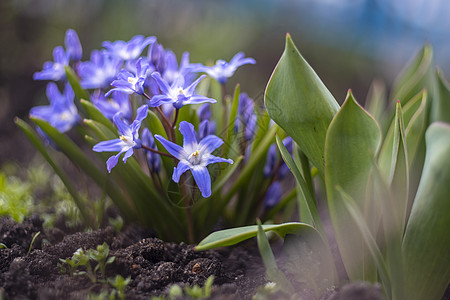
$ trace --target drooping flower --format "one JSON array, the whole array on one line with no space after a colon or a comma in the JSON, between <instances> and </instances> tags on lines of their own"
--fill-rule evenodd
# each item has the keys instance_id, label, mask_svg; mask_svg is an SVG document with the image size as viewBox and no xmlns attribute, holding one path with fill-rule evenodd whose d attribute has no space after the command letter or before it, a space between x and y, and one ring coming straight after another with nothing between
<instances>
[{"instance_id":1,"label":"drooping flower","mask_svg":"<svg viewBox=\"0 0 450 300\"><path fill-rule=\"evenodd\" d=\"M233 75L238 67L247 64L254 64L257 62L252 58L244 58L244 52L239 52L231 59L229 63L221 59L217 60L216 64L212 66L206 66L199 64L192 71L201 72L205 72L210 76L215 79L221 84L225 84L228 79Z\"/></svg>"},{"instance_id":2,"label":"drooping flower","mask_svg":"<svg viewBox=\"0 0 450 300\"><path fill-rule=\"evenodd\" d=\"M77 61L81 60L82 56L82 47L78 36L74 29L69 29L66 31L65 38L65 45L67 54L72 61Z\"/></svg>"},{"instance_id":3,"label":"drooping flower","mask_svg":"<svg viewBox=\"0 0 450 300\"><path fill-rule=\"evenodd\" d=\"M130 41L127 42L120 40L112 42L108 41L103 42L102 45L105 49L104 52L112 56L118 57L124 60L131 60L135 59L139 57L146 46L156 41L156 37L149 37L145 38L141 35L133 37Z\"/></svg>"},{"instance_id":4,"label":"drooping flower","mask_svg":"<svg viewBox=\"0 0 450 300\"><path fill-rule=\"evenodd\" d=\"M123 117L127 120L131 120L131 109L128 94L116 91L112 93L112 97L107 98L101 93L94 93L91 98L92 103L102 112L104 116L111 120L116 113L121 112Z\"/></svg>"},{"instance_id":5,"label":"drooping flower","mask_svg":"<svg viewBox=\"0 0 450 300\"><path fill-rule=\"evenodd\" d=\"M146 156L149 167L152 172L157 173L158 173L161 165L161 163L159 155L155 153L150 151L146 151ZM142 133L142 144L150 148L157 150L157 147L154 138L149 130L150 129L144 128L144 129Z\"/></svg>"},{"instance_id":6,"label":"drooping flower","mask_svg":"<svg viewBox=\"0 0 450 300\"><path fill-rule=\"evenodd\" d=\"M93 151L98 152L115 152L119 151L118 154L111 156L106 163L108 172L110 173L112 168L116 166L119 158L122 153L125 153L123 157L123 162L126 163L127 159L133 155L133 149L137 149L141 148L142 144L141 140L139 138L139 131L142 121L146 118L148 111L148 105L143 105L137 109L137 115L134 121L129 125L121 119L121 114L120 112L113 116L113 120L119 131L120 137L116 139L100 142L93 147Z\"/></svg>"},{"instance_id":7,"label":"drooping flower","mask_svg":"<svg viewBox=\"0 0 450 300\"><path fill-rule=\"evenodd\" d=\"M61 80L65 78L65 68L63 68L69 64L69 56L65 52L62 46L56 46L53 51L53 56L54 60L53 62L49 61L45 62L43 66L43 70L39 72L33 73L33 80L50 80L57 81Z\"/></svg>"},{"instance_id":8,"label":"drooping flower","mask_svg":"<svg viewBox=\"0 0 450 300\"><path fill-rule=\"evenodd\" d=\"M167 140L159 135L155 135L155 138L166 148L169 153L179 160L178 166L174 168L174 172L172 176L173 181L178 183L182 174L190 169L196 183L199 188L201 193L204 198L211 196L211 178L206 165L221 162L233 163L232 159L226 159L214 156L211 153L223 144L223 140L214 135L207 136L199 142L197 140L193 125L183 120L179 125L179 129L183 136L183 147Z\"/></svg>"},{"instance_id":9,"label":"drooping flower","mask_svg":"<svg viewBox=\"0 0 450 300\"><path fill-rule=\"evenodd\" d=\"M124 69L121 70L117 77L117 79L112 82L111 85L116 87L106 93L105 96L107 96L114 91L120 91L125 93L130 94L136 93L140 95L144 94L144 84L148 75L149 68L151 67L147 64L142 62L142 57L136 61L136 74L132 74L132 73Z\"/></svg>"},{"instance_id":10,"label":"drooping flower","mask_svg":"<svg viewBox=\"0 0 450 300\"><path fill-rule=\"evenodd\" d=\"M109 86L119 72L122 61L116 57L112 57L101 52L97 50L91 51L90 61L81 62L78 69L79 75L81 79L81 84L83 88L88 89L105 88Z\"/></svg>"},{"instance_id":11,"label":"drooping flower","mask_svg":"<svg viewBox=\"0 0 450 300\"><path fill-rule=\"evenodd\" d=\"M215 134L216 130L216 123L214 120L210 120L211 114L210 107L210 103L206 103L202 105L197 109L197 113L200 123L199 125L198 136L200 140L208 135Z\"/></svg>"},{"instance_id":12,"label":"drooping flower","mask_svg":"<svg viewBox=\"0 0 450 300\"><path fill-rule=\"evenodd\" d=\"M63 94L59 92L57 85L53 82L48 83L46 92L50 105L48 106L41 106L33 107L30 111L30 116L44 120L54 127L60 132L65 132L71 129L80 119L77 109L74 103L74 93L69 83L66 84Z\"/></svg>"},{"instance_id":13,"label":"drooping flower","mask_svg":"<svg viewBox=\"0 0 450 300\"><path fill-rule=\"evenodd\" d=\"M157 83L161 91L161 94L153 96L150 101L150 105L153 107L157 107L163 104L173 104L174 107L178 109L185 105L192 104L198 104L207 102L212 103L216 103L217 101L211 98L200 95L195 95L195 88L199 83L205 76L201 76L187 87L185 85L185 81L183 76L178 76L174 82L170 85L161 76L157 71L151 74Z\"/></svg>"}]
</instances>

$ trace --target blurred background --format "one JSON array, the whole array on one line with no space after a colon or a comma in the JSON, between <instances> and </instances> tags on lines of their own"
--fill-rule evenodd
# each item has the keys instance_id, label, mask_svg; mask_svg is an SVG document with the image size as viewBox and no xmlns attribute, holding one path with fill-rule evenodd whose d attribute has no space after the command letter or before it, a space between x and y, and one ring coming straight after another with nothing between
<instances>
[{"instance_id":1,"label":"blurred background","mask_svg":"<svg viewBox=\"0 0 450 300\"><path fill-rule=\"evenodd\" d=\"M246 55L256 59L257 64L241 67L228 85L230 90L237 82L241 82L241 88L257 101L262 101L265 86L284 48L285 33L289 32L302 54L315 70L339 102L344 100L347 91L350 87L358 100L363 103L373 78L379 78L387 83L388 88L407 61L426 43L432 44L436 62L448 78L450 69L450 1L446 0L242 0L224 1L146 0L0 0L0 165L9 160L15 160L25 164L34 154L33 148L13 123L14 115L25 119L30 108L38 103L45 103L44 97L46 82L32 80L33 73L41 70L44 62L51 59L54 46L63 45L65 32L69 27L76 30L83 46L83 60L88 60L91 50L100 49L102 41L129 40L135 35L156 36L163 47L173 49L179 58L184 51L190 51L192 62L213 62L220 58L228 61L237 51L244 51Z\"/></svg>"}]
</instances>

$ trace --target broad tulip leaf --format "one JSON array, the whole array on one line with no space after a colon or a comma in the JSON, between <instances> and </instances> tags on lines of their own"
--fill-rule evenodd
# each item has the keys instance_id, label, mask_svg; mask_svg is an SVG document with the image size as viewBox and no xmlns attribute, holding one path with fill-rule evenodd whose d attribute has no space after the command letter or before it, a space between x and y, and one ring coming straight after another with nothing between
<instances>
[{"instance_id":1,"label":"broad tulip leaf","mask_svg":"<svg viewBox=\"0 0 450 300\"><path fill-rule=\"evenodd\" d=\"M366 101L366 105L365 106L368 112L380 123L381 123L386 103L386 87L384 83L380 80L374 80L371 85L369 91Z\"/></svg>"},{"instance_id":2,"label":"broad tulip leaf","mask_svg":"<svg viewBox=\"0 0 450 300\"><path fill-rule=\"evenodd\" d=\"M195 248L195 250L200 251L221 247L233 245L256 236L258 231L258 226L256 225L234 228L213 232L200 242ZM269 231L273 231L283 238L287 234L295 234L306 233L319 234L314 228L307 224L295 222L290 222L288 223L273 225L262 225L262 227L265 232Z\"/></svg>"},{"instance_id":3,"label":"broad tulip leaf","mask_svg":"<svg viewBox=\"0 0 450 300\"><path fill-rule=\"evenodd\" d=\"M294 289L289 281L284 274L278 267L276 263L274 255L271 249L269 241L259 219L257 221L258 230L257 235L257 242L259 251L265 267L267 276L269 280L275 282L281 286L282 290L289 294L293 294Z\"/></svg>"},{"instance_id":4,"label":"broad tulip leaf","mask_svg":"<svg viewBox=\"0 0 450 300\"><path fill-rule=\"evenodd\" d=\"M318 211L317 206L309 188L294 160L288 151L285 147L281 139L277 135L276 139L277 145L280 151L282 158L293 174L297 181L300 186L301 192L304 196L305 202L300 205L302 207L306 209L306 214L311 217L312 222L310 225L318 229L318 231L325 235Z\"/></svg>"},{"instance_id":5,"label":"broad tulip leaf","mask_svg":"<svg viewBox=\"0 0 450 300\"><path fill-rule=\"evenodd\" d=\"M340 110L335 116L328 129L325 148L325 178L330 215L335 229L337 241L344 264L351 280L363 280L364 276L361 266L363 259L363 248L362 238L348 214L343 205L344 200L334 187L339 186L357 202L361 210L365 207L364 201L366 193L366 188L372 164L381 142L381 132L377 123L355 100L350 90L346 99Z\"/></svg>"},{"instance_id":6,"label":"broad tulip leaf","mask_svg":"<svg viewBox=\"0 0 450 300\"><path fill-rule=\"evenodd\" d=\"M431 122L439 121L443 122L450 123L450 88L449 84L445 79L442 73L438 69L436 72L436 86L435 93L431 107Z\"/></svg>"},{"instance_id":7,"label":"broad tulip leaf","mask_svg":"<svg viewBox=\"0 0 450 300\"><path fill-rule=\"evenodd\" d=\"M450 125L443 123L433 123L426 132L426 143L427 151L422 176L406 229L402 248L405 260L406 294L405 299L417 300L421 299L440 300L450 282L450 236L449 232L450 224L450 161L449 157L450 149Z\"/></svg>"},{"instance_id":8,"label":"broad tulip leaf","mask_svg":"<svg viewBox=\"0 0 450 300\"><path fill-rule=\"evenodd\" d=\"M340 107L332 95L322 82L315 72L300 54L293 42L289 34L286 37L286 43L284 52L275 69L268 83L265 93L265 105L270 117L297 143L309 159L318 169L321 174L324 175L324 149L326 133L329 125L333 117Z\"/></svg>"},{"instance_id":9,"label":"broad tulip leaf","mask_svg":"<svg viewBox=\"0 0 450 300\"><path fill-rule=\"evenodd\" d=\"M344 200L344 208L346 209L350 216L356 224L355 228L359 230L367 247L369 250L377 267L383 286L388 297L391 293L390 275L382 254L371 231L366 224L364 220L364 216L361 212L359 206L352 197L348 194L339 186L337 186L336 190Z\"/></svg>"},{"instance_id":10,"label":"broad tulip leaf","mask_svg":"<svg viewBox=\"0 0 450 300\"><path fill-rule=\"evenodd\" d=\"M382 146L379 156L378 160L380 169L383 175L387 177L390 175L393 161L392 160L394 156L393 154L394 146L394 129L396 125L396 121L394 117L387 133ZM416 113L421 114L422 106L427 97L427 92L423 90L410 100L402 109L402 115L404 126L407 128L410 122L413 118L420 119L418 116L414 117ZM409 158L409 162L412 162L414 157Z\"/></svg>"},{"instance_id":11,"label":"broad tulip leaf","mask_svg":"<svg viewBox=\"0 0 450 300\"><path fill-rule=\"evenodd\" d=\"M399 75L394 85L393 92L391 99L395 101L399 100L403 107L404 105L424 88L430 91L432 90L433 86L434 77L432 65L433 57L433 51L430 45L425 45L406 67Z\"/></svg>"}]
</instances>

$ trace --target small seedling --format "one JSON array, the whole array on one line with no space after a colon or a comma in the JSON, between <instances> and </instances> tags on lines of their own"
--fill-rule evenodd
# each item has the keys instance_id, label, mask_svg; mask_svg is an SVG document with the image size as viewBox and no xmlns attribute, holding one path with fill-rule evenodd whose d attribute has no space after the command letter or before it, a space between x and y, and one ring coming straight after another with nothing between
<instances>
[{"instance_id":1,"label":"small seedling","mask_svg":"<svg viewBox=\"0 0 450 300\"><path fill-rule=\"evenodd\" d=\"M127 277L125 280L121 275L118 275L114 278L108 278L108 280L107 280L110 285L116 289L118 297L122 300L125 299L125 289L126 287L129 283L131 279L131 277Z\"/></svg>"},{"instance_id":2,"label":"small seedling","mask_svg":"<svg viewBox=\"0 0 450 300\"><path fill-rule=\"evenodd\" d=\"M97 262L97 266L93 269L95 274L99 269L103 279L105 279L105 273L106 265L110 264L115 261L115 257L109 257L108 259L109 253L109 247L105 242L101 245L98 245L96 249L97 250L92 249L88 251L88 254L91 259Z\"/></svg>"},{"instance_id":3,"label":"small seedling","mask_svg":"<svg viewBox=\"0 0 450 300\"><path fill-rule=\"evenodd\" d=\"M33 238L31 242L28 250L27 254L28 256L31 251L33 245L36 239L40 234L40 231L36 233Z\"/></svg>"},{"instance_id":4,"label":"small seedling","mask_svg":"<svg viewBox=\"0 0 450 300\"><path fill-rule=\"evenodd\" d=\"M8 248L4 243L0 243L0 249L7 249Z\"/></svg>"}]
</instances>

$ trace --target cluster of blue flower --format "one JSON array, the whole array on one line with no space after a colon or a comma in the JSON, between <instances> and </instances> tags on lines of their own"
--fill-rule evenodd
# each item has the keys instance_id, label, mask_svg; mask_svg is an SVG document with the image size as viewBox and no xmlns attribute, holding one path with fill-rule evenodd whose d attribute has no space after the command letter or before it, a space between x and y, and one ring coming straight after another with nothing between
<instances>
[{"instance_id":1,"label":"cluster of blue flower","mask_svg":"<svg viewBox=\"0 0 450 300\"><path fill-rule=\"evenodd\" d=\"M172 180L178 183L183 172L190 170L203 197L209 197L211 193L211 179L206 165L219 162L234 163L231 159L218 158L211 153L224 143L216 134L216 122L210 119L211 115L209 103L217 103L216 100L196 93L197 86L207 75L202 75L198 77L197 73L205 73L224 85L240 65L256 63L253 58L246 58L242 52L235 55L230 62L219 60L212 66L206 66L199 63L189 63L189 53L185 52L179 64L174 53L156 42L156 37L135 36L129 41L102 42L104 49L92 51L89 61L82 61L82 47L76 32L70 29L66 32L65 47L59 46L53 50L54 61L45 63L42 71L34 74L34 80L66 81L66 67L71 63L83 89L91 90L90 100L106 117L114 122L120 134L119 138L100 142L93 147L94 152L119 152L109 158L106 162L108 173L117 165L120 156L124 153L122 160L126 162L136 149L146 149L149 168L153 172L158 172L161 163L159 156L166 154L157 150L155 139L161 143L171 155L179 161L172 175ZM66 83L64 93L60 94L56 84L51 81L47 87L47 96L51 105L35 107L29 112L31 116L45 120L61 132L66 132L81 120L74 102L74 93L69 83ZM250 141L254 134L257 120L252 99L245 94L240 94L238 116L235 123L235 131L245 128L245 140ZM178 115L178 110L188 104L204 104L196 110L200 122L197 134L192 124L185 121L179 123L179 130L183 136L183 147L176 144L174 129ZM167 132L168 139L158 135L153 136L146 127L139 136L141 124L148 114L149 107L154 108L159 112ZM274 176L269 172L275 167L276 154L274 146L269 152L265 170L265 176ZM137 109L134 120L130 97L133 93L145 97L144 104ZM281 186L276 182L271 190L281 197ZM149 51L145 57L141 54L147 46ZM267 197L274 198L272 191Z\"/></svg>"}]
</instances>

